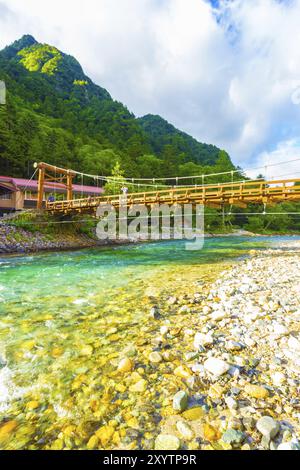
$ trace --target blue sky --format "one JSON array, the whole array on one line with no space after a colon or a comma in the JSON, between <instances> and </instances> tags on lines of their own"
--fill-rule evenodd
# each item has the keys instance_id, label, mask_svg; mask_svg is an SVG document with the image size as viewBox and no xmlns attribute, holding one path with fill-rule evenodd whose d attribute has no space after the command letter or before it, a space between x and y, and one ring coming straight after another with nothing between
<instances>
[{"instance_id":1,"label":"blue sky","mask_svg":"<svg viewBox=\"0 0 300 470\"><path fill-rule=\"evenodd\" d=\"M87 0L73 0L72 4L58 0L0 0L0 48L26 33L32 34L38 41L50 43L77 58L94 81L107 89L113 97L123 102L137 115L149 113L160 114L179 128L195 136L198 140L216 144L229 152L235 162L246 168L294 158L300 154L300 0L281 1L277 0L163 0ZM274 176L298 171L296 164L272 169Z\"/></svg>"}]
</instances>

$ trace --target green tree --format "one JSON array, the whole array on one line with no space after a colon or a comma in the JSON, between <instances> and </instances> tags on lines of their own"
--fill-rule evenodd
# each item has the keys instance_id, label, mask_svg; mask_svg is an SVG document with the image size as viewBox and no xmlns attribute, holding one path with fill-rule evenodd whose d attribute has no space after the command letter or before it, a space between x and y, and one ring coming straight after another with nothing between
<instances>
[{"instance_id":1,"label":"green tree","mask_svg":"<svg viewBox=\"0 0 300 470\"><path fill-rule=\"evenodd\" d=\"M122 170L120 165L118 161L117 161L112 171L111 177L105 186L105 194L109 195L113 195L120 194L122 189L122 187L127 186L128 188L128 186L124 177L124 171Z\"/></svg>"}]
</instances>

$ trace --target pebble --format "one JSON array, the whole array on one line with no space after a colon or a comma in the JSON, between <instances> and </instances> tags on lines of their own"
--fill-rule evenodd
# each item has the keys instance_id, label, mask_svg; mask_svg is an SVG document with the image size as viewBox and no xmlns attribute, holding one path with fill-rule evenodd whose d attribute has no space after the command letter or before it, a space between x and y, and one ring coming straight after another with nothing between
<instances>
[{"instance_id":1,"label":"pebble","mask_svg":"<svg viewBox=\"0 0 300 470\"><path fill-rule=\"evenodd\" d=\"M150 310L150 317L156 320L159 320L161 317L160 312L158 308L159 307L152 307Z\"/></svg>"},{"instance_id":2,"label":"pebble","mask_svg":"<svg viewBox=\"0 0 300 470\"><path fill-rule=\"evenodd\" d=\"M238 408L238 404L236 400L235 400L231 397L226 397L225 400L225 402L229 409L230 409L234 410Z\"/></svg>"},{"instance_id":3,"label":"pebble","mask_svg":"<svg viewBox=\"0 0 300 470\"><path fill-rule=\"evenodd\" d=\"M95 434L98 439L103 447L106 447L107 445L110 441L115 431L115 428L111 426L107 425L103 426L102 426Z\"/></svg>"},{"instance_id":4,"label":"pebble","mask_svg":"<svg viewBox=\"0 0 300 470\"><path fill-rule=\"evenodd\" d=\"M163 360L162 356L157 352L154 352L150 353L149 357L149 361L154 364L158 364L162 362Z\"/></svg>"},{"instance_id":5,"label":"pebble","mask_svg":"<svg viewBox=\"0 0 300 470\"><path fill-rule=\"evenodd\" d=\"M263 416L257 421L256 426L256 427L261 434L265 437L270 440L274 438L278 433L280 429L279 423L269 416Z\"/></svg>"},{"instance_id":6,"label":"pebble","mask_svg":"<svg viewBox=\"0 0 300 470\"><path fill-rule=\"evenodd\" d=\"M162 326L160 329L160 334L163 336L167 335L169 331L170 328L167 326Z\"/></svg>"},{"instance_id":7,"label":"pebble","mask_svg":"<svg viewBox=\"0 0 300 470\"><path fill-rule=\"evenodd\" d=\"M208 423L206 423L203 428L204 436L204 438L210 442L219 440L221 438L221 434L220 431L213 426Z\"/></svg>"},{"instance_id":8,"label":"pebble","mask_svg":"<svg viewBox=\"0 0 300 470\"><path fill-rule=\"evenodd\" d=\"M129 387L129 391L131 392L138 393L142 393L146 391L148 385L146 380L142 379L135 384Z\"/></svg>"},{"instance_id":9,"label":"pebble","mask_svg":"<svg viewBox=\"0 0 300 470\"><path fill-rule=\"evenodd\" d=\"M159 435L158 435L155 441L155 450L179 450L180 448L180 441L176 436L167 434L161 434Z\"/></svg>"},{"instance_id":10,"label":"pebble","mask_svg":"<svg viewBox=\"0 0 300 470\"><path fill-rule=\"evenodd\" d=\"M12 420L5 423L0 426L0 442L5 438L6 438L16 429L18 424L16 421Z\"/></svg>"},{"instance_id":11,"label":"pebble","mask_svg":"<svg viewBox=\"0 0 300 470\"><path fill-rule=\"evenodd\" d=\"M275 373L271 375L272 380L275 386L281 386L286 380L285 375L283 373L279 372L275 372Z\"/></svg>"},{"instance_id":12,"label":"pebble","mask_svg":"<svg viewBox=\"0 0 300 470\"><path fill-rule=\"evenodd\" d=\"M277 448L277 450L286 450L284 451L298 450L299 452L300 448L300 442L298 441L291 441L289 442L281 443Z\"/></svg>"},{"instance_id":13,"label":"pebble","mask_svg":"<svg viewBox=\"0 0 300 470\"><path fill-rule=\"evenodd\" d=\"M204 362L204 366L205 370L211 373L212 375L217 377L227 373L230 368L230 366L224 361L218 358L211 357Z\"/></svg>"},{"instance_id":14,"label":"pebble","mask_svg":"<svg viewBox=\"0 0 300 470\"><path fill-rule=\"evenodd\" d=\"M213 345L214 341L213 335L209 333L208 334L198 333L195 335L194 342L194 348L198 351L201 346L204 347L212 345Z\"/></svg>"},{"instance_id":15,"label":"pebble","mask_svg":"<svg viewBox=\"0 0 300 470\"><path fill-rule=\"evenodd\" d=\"M293 336L291 336L288 340L288 346L291 350L298 351L300 352L300 341L296 338Z\"/></svg>"},{"instance_id":16,"label":"pebble","mask_svg":"<svg viewBox=\"0 0 300 470\"><path fill-rule=\"evenodd\" d=\"M214 321L218 321L216 322L223 320L227 316L226 312L222 311L216 311L211 314L211 319Z\"/></svg>"},{"instance_id":17,"label":"pebble","mask_svg":"<svg viewBox=\"0 0 300 470\"><path fill-rule=\"evenodd\" d=\"M202 418L205 414L205 410L201 407L197 407L186 410L182 414L182 415L186 420L190 421L194 421Z\"/></svg>"},{"instance_id":18,"label":"pebble","mask_svg":"<svg viewBox=\"0 0 300 470\"><path fill-rule=\"evenodd\" d=\"M129 372L133 370L133 363L130 359L126 357L121 360L118 366L118 371L124 373Z\"/></svg>"},{"instance_id":19,"label":"pebble","mask_svg":"<svg viewBox=\"0 0 300 470\"><path fill-rule=\"evenodd\" d=\"M178 366L174 371L175 376L185 379L189 378L192 374L190 369L188 367L184 366Z\"/></svg>"},{"instance_id":20,"label":"pebble","mask_svg":"<svg viewBox=\"0 0 300 470\"><path fill-rule=\"evenodd\" d=\"M86 345L82 347L80 351L80 355L83 356L91 356L93 353L93 347L89 345Z\"/></svg>"},{"instance_id":21,"label":"pebble","mask_svg":"<svg viewBox=\"0 0 300 470\"><path fill-rule=\"evenodd\" d=\"M182 421L178 421L176 427L177 425L177 429L183 439L188 440L188 441L193 439L194 435L193 431L190 426L186 423Z\"/></svg>"},{"instance_id":22,"label":"pebble","mask_svg":"<svg viewBox=\"0 0 300 470\"><path fill-rule=\"evenodd\" d=\"M222 435L222 439L224 442L234 446L239 445L245 440L245 434L242 432L238 430L233 429L229 429Z\"/></svg>"},{"instance_id":23,"label":"pebble","mask_svg":"<svg viewBox=\"0 0 300 470\"><path fill-rule=\"evenodd\" d=\"M179 412L185 411L188 405L188 394L184 391L178 391L173 398L173 409L176 411L181 411Z\"/></svg>"},{"instance_id":24,"label":"pebble","mask_svg":"<svg viewBox=\"0 0 300 470\"><path fill-rule=\"evenodd\" d=\"M248 384L245 387L245 393L251 397L253 398L260 399L264 399L268 397L270 395L269 394L268 390L264 387L258 385Z\"/></svg>"},{"instance_id":25,"label":"pebble","mask_svg":"<svg viewBox=\"0 0 300 470\"><path fill-rule=\"evenodd\" d=\"M229 351L238 351L243 349L245 347L242 344L234 341L231 341L231 340L226 343L225 348Z\"/></svg>"}]
</instances>

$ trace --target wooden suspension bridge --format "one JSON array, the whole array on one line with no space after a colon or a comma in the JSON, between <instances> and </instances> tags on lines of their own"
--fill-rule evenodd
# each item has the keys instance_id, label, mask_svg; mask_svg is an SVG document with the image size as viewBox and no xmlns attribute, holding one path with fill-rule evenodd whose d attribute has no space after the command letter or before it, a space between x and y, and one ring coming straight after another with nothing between
<instances>
[{"instance_id":1,"label":"wooden suspension bridge","mask_svg":"<svg viewBox=\"0 0 300 470\"><path fill-rule=\"evenodd\" d=\"M160 190L133 193L129 193L125 199L119 195L102 196L73 199L73 181L78 173L71 170L55 167L42 162L35 165L39 172L38 187L38 199L37 208L45 210L52 214L76 214L81 213L96 214L97 208L101 205L111 205L117 209L124 204L130 207L134 205L144 205L151 207L157 204L202 204L209 207L218 208L223 208L227 205L245 208L250 204L258 204L271 205L289 201L293 202L300 201L300 179L287 179L267 181L263 180L221 183L202 185L176 187ZM52 184L67 190L67 199L65 200L43 203L43 197L45 184Z\"/></svg>"}]
</instances>

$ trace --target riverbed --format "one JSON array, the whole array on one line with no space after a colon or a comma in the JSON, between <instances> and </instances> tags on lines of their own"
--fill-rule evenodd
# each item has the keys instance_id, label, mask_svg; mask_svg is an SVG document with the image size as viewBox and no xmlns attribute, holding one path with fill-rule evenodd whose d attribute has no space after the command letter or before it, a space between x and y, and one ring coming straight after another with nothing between
<instances>
[{"instance_id":1,"label":"riverbed","mask_svg":"<svg viewBox=\"0 0 300 470\"><path fill-rule=\"evenodd\" d=\"M247 257L250 250L264 251L266 247L280 245L288 239L283 237L262 237L254 238L221 237L207 240L202 251L186 251L184 242L168 242L27 256L4 257L0 259L0 449L153 449L162 423L172 411L172 397L182 388L191 390L188 407L192 409L202 407L204 413L209 411L210 403L202 403L199 397L193 397L194 384L186 382L191 376L186 365L192 357L191 344L199 322L198 314L202 304L209 295L211 286L223 272ZM195 438L181 442L181 448L201 448L200 440Z\"/></svg>"}]
</instances>

